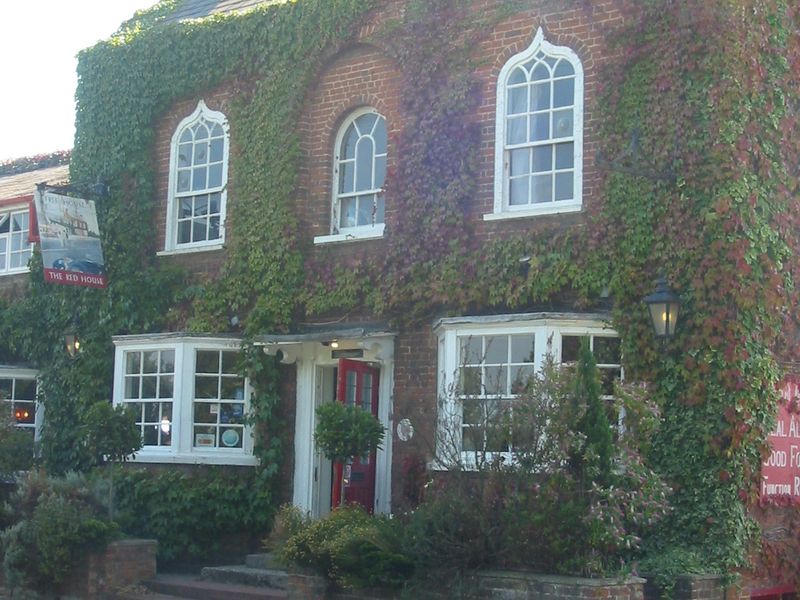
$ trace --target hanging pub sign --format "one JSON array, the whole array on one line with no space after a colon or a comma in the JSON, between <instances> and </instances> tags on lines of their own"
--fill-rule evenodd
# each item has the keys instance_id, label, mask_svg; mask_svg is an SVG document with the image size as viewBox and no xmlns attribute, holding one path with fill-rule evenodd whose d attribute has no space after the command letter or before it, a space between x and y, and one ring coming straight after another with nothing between
<instances>
[{"instance_id":1,"label":"hanging pub sign","mask_svg":"<svg viewBox=\"0 0 800 600\"><path fill-rule=\"evenodd\" d=\"M35 195L35 204L41 253L43 262L45 281L58 284L100 288L106 287L107 279L100 239L95 203L89 200L61 195L47 190L38 190Z\"/></svg>"},{"instance_id":2,"label":"hanging pub sign","mask_svg":"<svg viewBox=\"0 0 800 600\"><path fill-rule=\"evenodd\" d=\"M800 377L789 376L781 383L781 396L775 429L768 437L770 453L762 464L762 473L760 494L761 500L772 499L790 500L794 502L800 501Z\"/></svg>"}]
</instances>

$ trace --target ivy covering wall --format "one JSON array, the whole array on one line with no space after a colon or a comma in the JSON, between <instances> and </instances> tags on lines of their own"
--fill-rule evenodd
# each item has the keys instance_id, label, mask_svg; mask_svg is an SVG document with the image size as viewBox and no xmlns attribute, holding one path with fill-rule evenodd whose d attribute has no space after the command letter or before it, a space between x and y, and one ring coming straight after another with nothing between
<instances>
[{"instance_id":1,"label":"ivy covering wall","mask_svg":"<svg viewBox=\"0 0 800 600\"><path fill-rule=\"evenodd\" d=\"M298 132L285 124L298 121L308 89L326 59L351 42L378 2L374 0L270 2L242 15L219 15L179 24L162 19L176 3L166 0L128 22L112 38L80 54L76 140L71 163L72 181L111 181L111 196L98 206L110 284L107 290L75 289L43 284L40 259L34 260L28 297L4 308L0 322L4 351L24 359L40 370L47 414L43 458L56 473L88 464L76 436L83 411L93 401L111 397L112 335L180 329L215 332L227 329L234 313L246 335L291 329L300 317L359 309L399 323L441 313L521 310L568 296L583 308L594 305L607 289L614 301L613 324L623 338L627 378L648 380L663 406L665 422L651 458L675 486L673 517L662 536L649 542L654 552L697 551L708 568L722 570L743 564L755 531L744 506L754 498L760 456L773 419L780 368L777 352L785 357L791 349L797 268L797 132L798 14L779 0L647 1L614 43L617 59L603 69L604 95L600 106L605 174L602 188L594 192L582 227L505 236L479 246L465 210L477 192L479 137L475 44L495 23L528 4L506 1L472 14L457 0L409 0L402 18L379 27L371 40L396 62L403 77L405 128L396 143L401 161L387 179L387 193L405 217L391 228L383 254L355 255L345 269L331 268L326 249L310 254L292 208L300 154ZM231 156L237 191L229 210L228 258L218 281L200 284L157 261L153 227L155 123L174 104L222 84L237 91L228 116L237 149ZM664 271L684 301L679 336L665 348L655 345L641 301L657 272ZM63 331L78 326L84 341L84 354L72 362L62 350ZM248 368L274 383L273 367L251 358ZM273 388L263 394L267 422L277 397ZM528 272L520 272L518 257L531 256Z\"/></svg>"}]
</instances>

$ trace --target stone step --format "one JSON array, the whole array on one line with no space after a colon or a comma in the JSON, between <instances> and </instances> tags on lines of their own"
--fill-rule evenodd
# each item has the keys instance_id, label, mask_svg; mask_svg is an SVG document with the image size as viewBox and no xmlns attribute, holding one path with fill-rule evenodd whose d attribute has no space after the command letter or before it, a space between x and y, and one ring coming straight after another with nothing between
<instances>
[{"instance_id":1,"label":"stone step","mask_svg":"<svg viewBox=\"0 0 800 600\"><path fill-rule=\"evenodd\" d=\"M284 567L279 562L273 553L259 553L257 554L250 554L246 556L245 562L245 566L253 568L264 569L283 570Z\"/></svg>"},{"instance_id":2,"label":"stone step","mask_svg":"<svg viewBox=\"0 0 800 600\"><path fill-rule=\"evenodd\" d=\"M157 594L129 600L168 600L175 597L199 600L270 600L287 599L287 594L286 590L230 583L222 583L200 579L194 575L158 575L157 577L144 583L147 588ZM157 598L159 594L165 598Z\"/></svg>"},{"instance_id":3,"label":"stone step","mask_svg":"<svg viewBox=\"0 0 800 600\"><path fill-rule=\"evenodd\" d=\"M286 590L288 585L288 576L285 571L276 569L257 568L241 565L233 565L230 566L204 567L201 571L200 579L224 583L239 584L260 587L265 587Z\"/></svg>"}]
</instances>

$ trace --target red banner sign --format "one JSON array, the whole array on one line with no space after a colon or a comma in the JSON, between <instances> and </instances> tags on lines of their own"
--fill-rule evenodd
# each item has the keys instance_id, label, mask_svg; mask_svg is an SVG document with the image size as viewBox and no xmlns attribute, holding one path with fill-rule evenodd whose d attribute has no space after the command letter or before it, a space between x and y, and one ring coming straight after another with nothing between
<instances>
[{"instance_id":1,"label":"red banner sign","mask_svg":"<svg viewBox=\"0 0 800 600\"><path fill-rule=\"evenodd\" d=\"M800 377L786 377L781 388L781 398L775 430L769 435L770 454L762 464L762 475L760 495L762 500L770 498L789 499L793 501L800 501Z\"/></svg>"}]
</instances>

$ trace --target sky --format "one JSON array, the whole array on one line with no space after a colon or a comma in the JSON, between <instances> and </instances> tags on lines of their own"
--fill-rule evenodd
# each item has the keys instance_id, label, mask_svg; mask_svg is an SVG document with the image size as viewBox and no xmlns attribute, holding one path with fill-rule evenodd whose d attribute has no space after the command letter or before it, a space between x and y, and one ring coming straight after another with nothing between
<instances>
[{"instance_id":1,"label":"sky","mask_svg":"<svg viewBox=\"0 0 800 600\"><path fill-rule=\"evenodd\" d=\"M139 10L153 6L158 0L0 0L0 55L2 62L0 69L0 113L2 120L0 131L0 161L71 149L73 144L74 130L77 52L111 36L122 22Z\"/></svg>"}]
</instances>

